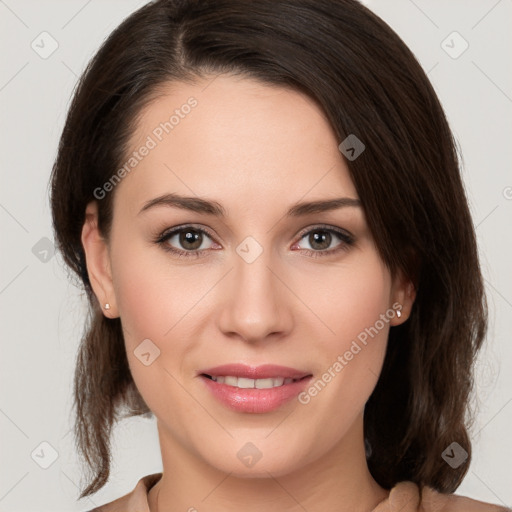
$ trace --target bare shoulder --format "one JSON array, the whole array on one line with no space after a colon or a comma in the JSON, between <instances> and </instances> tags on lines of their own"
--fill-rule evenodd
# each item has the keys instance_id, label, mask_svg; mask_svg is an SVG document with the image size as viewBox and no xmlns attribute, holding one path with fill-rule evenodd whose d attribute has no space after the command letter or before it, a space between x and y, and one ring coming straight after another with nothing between
<instances>
[{"instance_id":1,"label":"bare shoulder","mask_svg":"<svg viewBox=\"0 0 512 512\"><path fill-rule=\"evenodd\" d=\"M425 487L422 492L421 508L422 512L512 512L512 509L505 506L484 502L467 497L454 494L446 494L440 493L429 487Z\"/></svg>"}]
</instances>

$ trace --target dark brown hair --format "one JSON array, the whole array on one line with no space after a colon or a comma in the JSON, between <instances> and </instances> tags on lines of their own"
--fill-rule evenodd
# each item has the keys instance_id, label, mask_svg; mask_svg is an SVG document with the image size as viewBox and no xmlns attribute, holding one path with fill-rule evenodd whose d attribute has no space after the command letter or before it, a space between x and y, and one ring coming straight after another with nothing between
<instances>
[{"instance_id":1,"label":"dark brown hair","mask_svg":"<svg viewBox=\"0 0 512 512\"><path fill-rule=\"evenodd\" d=\"M486 331L486 306L472 222L460 174L457 152L447 121L433 88L413 54L387 24L355 0L159 0L148 4L130 16L108 37L80 79L69 110L52 175L52 211L56 239L66 263L81 278L91 304L90 316L79 350L74 384L76 445L92 475L80 498L98 491L108 480L111 460L110 435L114 423L122 417L151 413L135 386L127 362L120 320L104 318L88 279L80 236L87 203L95 199L93 191L107 182L125 160L139 114L162 86L173 81L187 81L223 73L232 73L303 92L319 104L340 142L353 133L367 146L357 159L347 163L380 255L393 274L400 269L413 279L418 293L408 322L390 330L387 354L378 383L365 408L364 425L369 470L379 484L387 489L406 479L445 492L454 492L466 474L471 458L468 405L473 380L471 368ZM440 455L454 441L470 453L466 463L453 470ZM113 191L98 202L100 230L107 239L109 234Z\"/></svg>"}]
</instances>

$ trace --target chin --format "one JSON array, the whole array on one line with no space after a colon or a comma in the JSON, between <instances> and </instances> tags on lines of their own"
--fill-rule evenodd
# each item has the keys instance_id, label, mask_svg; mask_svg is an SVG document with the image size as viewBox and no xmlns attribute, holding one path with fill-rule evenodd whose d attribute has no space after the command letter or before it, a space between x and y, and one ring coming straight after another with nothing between
<instances>
[{"instance_id":1,"label":"chin","mask_svg":"<svg viewBox=\"0 0 512 512\"><path fill-rule=\"evenodd\" d=\"M281 477L291 473L297 469L297 465L267 462L265 465L261 460L251 468L247 467L245 468L240 464L235 463L231 465L227 464L226 466L219 467L216 465L218 470L228 474L233 477L243 479L256 479L260 478L262 479L272 477Z\"/></svg>"},{"instance_id":2,"label":"chin","mask_svg":"<svg viewBox=\"0 0 512 512\"><path fill-rule=\"evenodd\" d=\"M291 460L292 453L296 455L298 451L289 446L290 458L280 450L267 445L263 442L259 443L260 448L257 448L258 442L254 444L250 442L240 444L236 442L236 447L229 446L224 449L218 445L220 453L210 453L202 455L205 462L218 470L237 478L267 478L271 475L276 477L288 474L296 470L300 464L296 457Z\"/></svg>"}]
</instances>

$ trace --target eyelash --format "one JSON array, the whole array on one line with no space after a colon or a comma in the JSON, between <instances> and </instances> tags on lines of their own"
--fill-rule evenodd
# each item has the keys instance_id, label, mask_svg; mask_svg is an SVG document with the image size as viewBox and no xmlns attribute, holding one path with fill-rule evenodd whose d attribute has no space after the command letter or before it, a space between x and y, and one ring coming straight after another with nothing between
<instances>
[{"instance_id":1,"label":"eyelash","mask_svg":"<svg viewBox=\"0 0 512 512\"><path fill-rule=\"evenodd\" d=\"M190 231L199 232L213 239L214 237L208 230L191 225L183 225L163 232L156 237L154 243L161 246L164 250L173 254L180 258L197 258L206 256L207 249L196 250L188 251L177 249L166 243L173 236L182 232ZM331 233L337 236L342 242L334 249L322 250L300 249L308 255L315 258L318 257L329 256L348 249L355 241L352 235L345 231L331 226L323 225L318 225L300 233L298 241L302 240L305 236L315 231L319 231Z\"/></svg>"}]
</instances>

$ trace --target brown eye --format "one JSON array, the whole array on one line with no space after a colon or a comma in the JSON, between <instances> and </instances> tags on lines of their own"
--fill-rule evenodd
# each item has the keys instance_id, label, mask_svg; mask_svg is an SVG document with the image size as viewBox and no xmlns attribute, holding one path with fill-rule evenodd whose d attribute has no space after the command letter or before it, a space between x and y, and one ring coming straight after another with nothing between
<instances>
[{"instance_id":1,"label":"brown eye","mask_svg":"<svg viewBox=\"0 0 512 512\"><path fill-rule=\"evenodd\" d=\"M179 233L179 242L184 249L193 250L199 249L202 243L203 239L203 234L199 231L187 229Z\"/></svg>"},{"instance_id":2,"label":"brown eye","mask_svg":"<svg viewBox=\"0 0 512 512\"><path fill-rule=\"evenodd\" d=\"M328 249L331 243L332 239L332 235L330 232L323 230L316 230L318 231L311 232L308 237L308 241L312 249L319 250L324 250Z\"/></svg>"},{"instance_id":3,"label":"brown eye","mask_svg":"<svg viewBox=\"0 0 512 512\"><path fill-rule=\"evenodd\" d=\"M299 241L291 249L301 249L309 255L314 256L332 255L342 250L346 250L353 245L355 241L352 235L341 228L327 227L319 226L303 233Z\"/></svg>"},{"instance_id":4,"label":"brown eye","mask_svg":"<svg viewBox=\"0 0 512 512\"><path fill-rule=\"evenodd\" d=\"M163 233L156 241L158 243L164 246L165 249L169 251L185 255L190 255L202 253L206 253L206 250L212 248L213 243L212 238L205 230L199 228L189 227L185 226L185 227L176 228Z\"/></svg>"}]
</instances>

